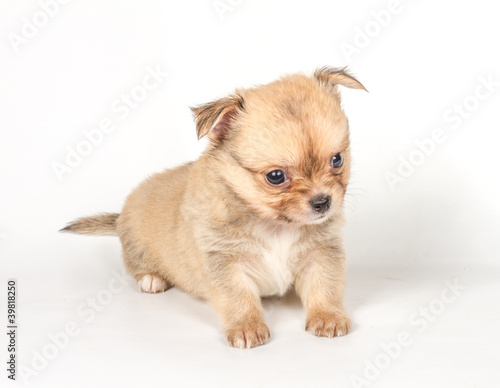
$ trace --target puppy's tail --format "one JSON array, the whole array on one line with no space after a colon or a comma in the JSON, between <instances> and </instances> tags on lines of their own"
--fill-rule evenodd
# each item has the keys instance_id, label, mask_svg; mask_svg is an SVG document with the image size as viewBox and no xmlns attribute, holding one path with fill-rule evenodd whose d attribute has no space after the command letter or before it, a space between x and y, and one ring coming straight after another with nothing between
<instances>
[{"instance_id":1,"label":"puppy's tail","mask_svg":"<svg viewBox=\"0 0 500 388\"><path fill-rule=\"evenodd\" d=\"M59 231L64 232L69 232L82 234L97 235L117 235L116 228L116 223L118 218L120 214L116 213L105 213L90 217L80 218L70 223Z\"/></svg>"}]
</instances>

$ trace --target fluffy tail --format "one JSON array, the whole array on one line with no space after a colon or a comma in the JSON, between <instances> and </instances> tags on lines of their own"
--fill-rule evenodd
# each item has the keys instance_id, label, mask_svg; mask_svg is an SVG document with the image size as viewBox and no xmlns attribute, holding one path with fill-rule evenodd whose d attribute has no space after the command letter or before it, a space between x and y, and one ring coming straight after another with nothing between
<instances>
[{"instance_id":1,"label":"fluffy tail","mask_svg":"<svg viewBox=\"0 0 500 388\"><path fill-rule=\"evenodd\" d=\"M116 222L119 216L119 213L105 213L90 217L86 217L78 219L68 224L68 225L59 231L63 232L69 232L82 234L99 235L116 235Z\"/></svg>"}]
</instances>

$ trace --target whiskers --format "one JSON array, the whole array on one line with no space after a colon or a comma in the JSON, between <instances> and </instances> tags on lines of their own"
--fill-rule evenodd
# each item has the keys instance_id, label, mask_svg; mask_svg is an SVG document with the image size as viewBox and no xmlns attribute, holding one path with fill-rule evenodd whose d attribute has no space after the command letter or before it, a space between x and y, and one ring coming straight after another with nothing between
<instances>
[{"instance_id":1,"label":"whiskers","mask_svg":"<svg viewBox=\"0 0 500 388\"><path fill-rule=\"evenodd\" d=\"M348 187L345 194L344 201L344 209L348 211L353 213L356 211L359 201L359 197L368 197L368 192L364 189L360 187L356 187L351 183Z\"/></svg>"}]
</instances>

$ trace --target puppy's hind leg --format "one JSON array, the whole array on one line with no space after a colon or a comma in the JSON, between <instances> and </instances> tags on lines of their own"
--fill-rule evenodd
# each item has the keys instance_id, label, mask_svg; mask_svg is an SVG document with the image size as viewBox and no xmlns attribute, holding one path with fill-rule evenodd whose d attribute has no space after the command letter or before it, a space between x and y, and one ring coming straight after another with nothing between
<instances>
[{"instance_id":1,"label":"puppy's hind leg","mask_svg":"<svg viewBox=\"0 0 500 388\"><path fill-rule=\"evenodd\" d=\"M144 292L151 293L158 293L166 291L173 286L166 280L160 276L154 273L144 273L135 275L139 289Z\"/></svg>"},{"instance_id":2,"label":"puppy's hind leg","mask_svg":"<svg viewBox=\"0 0 500 388\"><path fill-rule=\"evenodd\" d=\"M148 259L147 252L128 241L124 243L122 238L123 254L124 263L128 272L136 279L139 289L144 292L151 293L157 293L164 292L171 288L173 285L157 272L152 260Z\"/></svg>"}]
</instances>

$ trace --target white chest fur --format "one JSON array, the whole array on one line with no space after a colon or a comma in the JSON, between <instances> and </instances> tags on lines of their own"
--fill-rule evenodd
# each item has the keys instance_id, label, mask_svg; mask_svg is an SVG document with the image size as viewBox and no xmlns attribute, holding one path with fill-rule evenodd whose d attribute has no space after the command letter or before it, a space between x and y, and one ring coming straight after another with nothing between
<instances>
[{"instance_id":1,"label":"white chest fur","mask_svg":"<svg viewBox=\"0 0 500 388\"><path fill-rule=\"evenodd\" d=\"M293 282L293 277L291 265L291 259L293 256L293 247L299 236L299 231L295 229L282 229L268 231L270 230L261 231L261 241L263 242L260 259L256 264L258 268L254 268L254 279L258 287L261 296L284 295L289 289Z\"/></svg>"}]
</instances>

